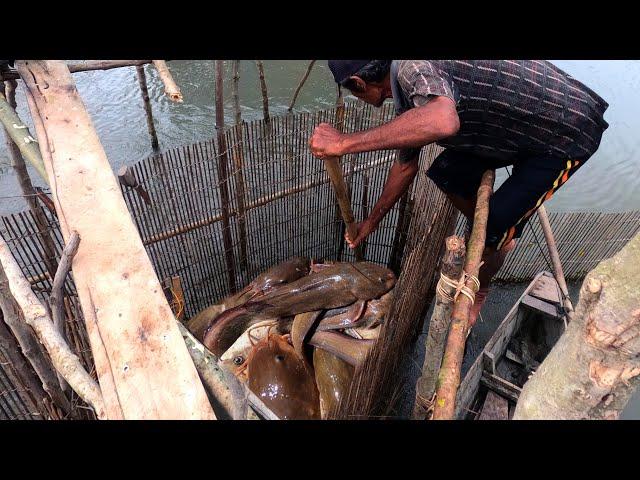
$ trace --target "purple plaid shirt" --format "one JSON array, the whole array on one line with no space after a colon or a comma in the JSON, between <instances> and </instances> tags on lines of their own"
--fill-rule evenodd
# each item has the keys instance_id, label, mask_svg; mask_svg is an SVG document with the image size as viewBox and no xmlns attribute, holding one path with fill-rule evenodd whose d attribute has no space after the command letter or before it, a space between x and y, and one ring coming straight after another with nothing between
<instances>
[{"instance_id":1,"label":"purple plaid shirt","mask_svg":"<svg viewBox=\"0 0 640 480\"><path fill-rule=\"evenodd\" d=\"M425 104L433 96L446 96L455 102L460 121L460 130L456 135L437 142L441 146L497 159L514 160L520 155L541 154L570 159L590 157L598 148L602 134L608 125L602 116L609 105L592 90L549 62L532 60L395 60L391 68L391 82L397 115L411 108ZM409 161L419 149L400 150L399 161Z\"/></svg>"}]
</instances>

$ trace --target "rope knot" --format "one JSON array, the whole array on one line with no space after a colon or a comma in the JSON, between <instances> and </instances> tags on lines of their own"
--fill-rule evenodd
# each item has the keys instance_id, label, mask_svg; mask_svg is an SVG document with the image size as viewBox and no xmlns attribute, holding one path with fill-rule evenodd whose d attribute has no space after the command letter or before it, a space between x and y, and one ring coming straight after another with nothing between
<instances>
[{"instance_id":1,"label":"rope knot","mask_svg":"<svg viewBox=\"0 0 640 480\"><path fill-rule=\"evenodd\" d=\"M464 295L470 299L472 306L475 301L475 294L480 288L480 283L477 277L468 273L463 270L460 278L457 280L452 279L441 272L440 275L440 279L436 287L436 292L448 301L456 301L460 294ZM446 286L454 289L454 293L453 296L444 288ZM481 262L481 267L484 262Z\"/></svg>"}]
</instances>

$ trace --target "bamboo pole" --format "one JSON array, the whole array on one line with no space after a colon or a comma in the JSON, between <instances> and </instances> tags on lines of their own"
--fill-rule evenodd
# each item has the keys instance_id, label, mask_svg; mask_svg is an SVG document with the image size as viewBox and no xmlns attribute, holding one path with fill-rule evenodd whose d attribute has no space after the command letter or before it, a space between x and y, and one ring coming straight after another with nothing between
<instances>
[{"instance_id":1,"label":"bamboo pole","mask_svg":"<svg viewBox=\"0 0 640 480\"><path fill-rule=\"evenodd\" d=\"M5 312L3 308L0 308L0 346L10 364L10 367L15 371L15 375L22 385L25 391L35 404L36 409L40 412L45 411L44 403L44 399L47 395L42 386L42 382L34 370L29 362L21 352L21 348L14 335L6 325L4 318L8 315L18 316L17 305L11 311ZM15 301L11 303L15 306Z\"/></svg>"},{"instance_id":2,"label":"bamboo pole","mask_svg":"<svg viewBox=\"0 0 640 480\"><path fill-rule=\"evenodd\" d=\"M293 96L287 111L291 112L292 110L298 95L300 91L307 79L316 61L317 60L311 60L307 67L307 68L296 89Z\"/></svg>"},{"instance_id":3,"label":"bamboo pole","mask_svg":"<svg viewBox=\"0 0 640 480\"><path fill-rule=\"evenodd\" d=\"M239 126L242 122L241 110L239 99L239 82L240 76L239 74L240 60L233 60L233 78L232 97L234 106L235 118L235 124Z\"/></svg>"},{"instance_id":4,"label":"bamboo pole","mask_svg":"<svg viewBox=\"0 0 640 480\"><path fill-rule=\"evenodd\" d=\"M152 60L153 63L158 73L159 77L163 83L165 90L165 94L173 101L179 103L183 103L183 97L181 92L179 88L175 82L171 73L165 61L163 60Z\"/></svg>"},{"instance_id":5,"label":"bamboo pole","mask_svg":"<svg viewBox=\"0 0 640 480\"><path fill-rule=\"evenodd\" d=\"M31 289L29 284L11 254L4 240L0 238L0 262L7 278L10 291L21 310L27 324L32 328L47 351L54 367L60 373L73 389L85 402L93 407L98 418L105 419L105 408L101 393L97 384L84 369L79 359L71 350L54 325L45 307L35 295Z\"/></svg>"},{"instance_id":6,"label":"bamboo pole","mask_svg":"<svg viewBox=\"0 0 640 480\"><path fill-rule=\"evenodd\" d=\"M49 234L48 222L44 214L40 208L36 199L38 193L32 183L27 169L19 148L14 142L5 127L6 143L14 170L16 174L21 191L38 227L38 232L44 251L43 260L49 274L53 277L57 269L56 258L56 250L55 245ZM5 87L6 99L10 107L15 111L16 107L15 92L17 84L16 80L8 80L3 85L0 81L0 94L3 86Z\"/></svg>"},{"instance_id":7,"label":"bamboo pole","mask_svg":"<svg viewBox=\"0 0 640 480\"><path fill-rule=\"evenodd\" d=\"M574 309L570 299L566 282L555 239L549 220L546 209L542 204L537 211L538 218L543 231L551 259L554 275L562 293L564 307L567 312L567 321L569 322L573 315Z\"/></svg>"},{"instance_id":8,"label":"bamboo pole","mask_svg":"<svg viewBox=\"0 0 640 480\"><path fill-rule=\"evenodd\" d=\"M2 92L0 92L0 121L3 125L8 135L11 139L18 147L24 159L30 162L32 166L36 169L43 179L48 183L48 178L37 141L32 137L27 126L21 121L14 109L10 106Z\"/></svg>"},{"instance_id":9,"label":"bamboo pole","mask_svg":"<svg viewBox=\"0 0 640 480\"><path fill-rule=\"evenodd\" d=\"M235 266L233 247L229 217L229 207L230 203L228 187L228 183L229 178L227 169L228 163L226 139L224 133L224 115L223 92L223 60L215 60L216 74L216 81L215 85L216 101L216 128L218 143L218 159L217 163L218 175L222 205L221 205L223 225L222 231L226 262L229 288L230 293L235 293L236 289Z\"/></svg>"},{"instance_id":10,"label":"bamboo pole","mask_svg":"<svg viewBox=\"0 0 640 480\"><path fill-rule=\"evenodd\" d=\"M417 419L425 419L432 405L431 400L435 391L437 375L440 369L451 318L455 288L445 284L441 279L436 290L436 300L429 324L428 334L425 344L425 355L421 375L416 384L416 396L412 418ZM462 273L466 249L463 237L451 236L445 240L446 250L442 260L441 275L455 281L459 279Z\"/></svg>"},{"instance_id":11,"label":"bamboo pole","mask_svg":"<svg viewBox=\"0 0 640 480\"><path fill-rule=\"evenodd\" d=\"M46 167L52 182L51 187L63 237L67 243L75 229L83 240L73 261L74 278L85 319L108 418L147 419L211 419L215 417L154 270L133 222L91 120L78 94L68 68L60 61L29 61L18 61L16 66L25 84L32 114L41 143ZM36 87L48 83L47 90Z\"/></svg>"},{"instance_id":12,"label":"bamboo pole","mask_svg":"<svg viewBox=\"0 0 640 480\"><path fill-rule=\"evenodd\" d=\"M153 118L151 105L148 90L144 66L138 65L136 68L137 75L143 100L144 107L146 115L147 126L151 140L152 148L154 152L159 152L159 144Z\"/></svg>"},{"instance_id":13,"label":"bamboo pole","mask_svg":"<svg viewBox=\"0 0 640 480\"><path fill-rule=\"evenodd\" d=\"M61 389L54 371L42 351L40 345L27 324L21 320L21 306L16 303L17 299L11 290L11 277L5 265L15 262L4 239L0 238L0 307L4 313L4 320L10 330L20 346L23 354L27 359L40 379L43 388L57 405L67 413L71 410L70 404ZM25 321L28 313L24 315Z\"/></svg>"},{"instance_id":14,"label":"bamboo pole","mask_svg":"<svg viewBox=\"0 0 640 480\"><path fill-rule=\"evenodd\" d=\"M451 323L438 380L433 418L437 420L452 419L454 415L456 395L460 380L460 374L469 325L469 312L473 301L465 295L459 295L454 304L451 319ZM495 178L495 171L489 170L483 174L477 196L472 232L468 244L464 270L469 275L477 278L483 253L485 246L487 222L489 211L489 202ZM465 286L475 292L478 287L467 277Z\"/></svg>"},{"instance_id":15,"label":"bamboo pole","mask_svg":"<svg viewBox=\"0 0 640 480\"><path fill-rule=\"evenodd\" d=\"M256 60L256 65L258 70L263 103L263 107L264 121L268 125L270 121L268 98L267 87L265 79L264 70L263 64L261 60Z\"/></svg>"},{"instance_id":16,"label":"bamboo pole","mask_svg":"<svg viewBox=\"0 0 640 480\"><path fill-rule=\"evenodd\" d=\"M68 273L71 268L71 262L77 251L79 245L80 239L77 232L73 232L70 240L63 250L58 268L55 275L49 299L54 326L63 340L67 342L64 325L65 325L64 308L64 284ZM58 377L61 388L63 392L68 393L69 386L58 371Z\"/></svg>"}]
</instances>

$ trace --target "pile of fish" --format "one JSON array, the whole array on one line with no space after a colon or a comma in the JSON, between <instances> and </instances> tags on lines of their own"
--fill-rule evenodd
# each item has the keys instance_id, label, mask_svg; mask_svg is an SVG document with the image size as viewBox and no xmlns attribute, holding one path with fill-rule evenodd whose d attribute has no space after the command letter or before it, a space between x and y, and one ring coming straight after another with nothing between
<instances>
[{"instance_id":1,"label":"pile of fish","mask_svg":"<svg viewBox=\"0 0 640 480\"><path fill-rule=\"evenodd\" d=\"M223 368L231 371L281 419L323 419L338 403L348 388L355 368L364 358L377 337L391 306L396 277L390 270L369 262L331 262L315 263L306 257L294 257L269 269L255 279L241 291L200 312L188 322L187 327L205 346L219 358Z\"/></svg>"}]
</instances>

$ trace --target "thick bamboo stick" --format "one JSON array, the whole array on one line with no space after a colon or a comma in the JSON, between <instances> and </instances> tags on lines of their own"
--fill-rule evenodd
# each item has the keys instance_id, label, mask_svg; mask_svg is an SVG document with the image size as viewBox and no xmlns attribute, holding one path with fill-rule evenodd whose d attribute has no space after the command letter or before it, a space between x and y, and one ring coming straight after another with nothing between
<instances>
[{"instance_id":1,"label":"thick bamboo stick","mask_svg":"<svg viewBox=\"0 0 640 480\"><path fill-rule=\"evenodd\" d=\"M151 138L152 148L154 152L159 152L159 144L153 118L151 105L148 90L144 66L138 65L136 68L137 75L143 100L149 134Z\"/></svg>"},{"instance_id":2,"label":"thick bamboo stick","mask_svg":"<svg viewBox=\"0 0 640 480\"><path fill-rule=\"evenodd\" d=\"M256 65L258 70L261 90L263 103L263 110L264 120L266 124L269 124L270 120L268 100L267 86L266 84L263 64L261 60L256 60Z\"/></svg>"},{"instance_id":3,"label":"thick bamboo stick","mask_svg":"<svg viewBox=\"0 0 640 480\"><path fill-rule=\"evenodd\" d=\"M49 234L48 223L44 214L40 208L36 199L37 192L33 185L19 148L14 142L5 128L5 134L7 147L16 176L17 176L19 185L25 200L33 216L39 231L39 235L44 251L43 260L50 275L54 276L57 268L56 259L56 253L55 245ZM6 99L11 108L15 111L16 107L15 92L17 84L16 80L11 80L4 83ZM1 94L3 85L0 81L0 92Z\"/></svg>"},{"instance_id":4,"label":"thick bamboo stick","mask_svg":"<svg viewBox=\"0 0 640 480\"><path fill-rule=\"evenodd\" d=\"M436 302L430 319L428 333L425 345L425 355L421 375L416 384L416 396L413 413L413 419L425 419L431 406L431 400L435 391L437 375L440 369L451 318L455 288L440 280L436 293ZM461 277L466 252L464 238L456 236L450 236L445 241L446 249L442 262L441 275L456 281Z\"/></svg>"},{"instance_id":5,"label":"thick bamboo stick","mask_svg":"<svg viewBox=\"0 0 640 480\"><path fill-rule=\"evenodd\" d=\"M292 110L298 95L300 91L307 79L316 61L317 60L311 60L307 67L307 68L296 89L293 96L287 111L291 112Z\"/></svg>"},{"instance_id":6,"label":"thick bamboo stick","mask_svg":"<svg viewBox=\"0 0 640 480\"><path fill-rule=\"evenodd\" d=\"M224 115L223 92L223 60L216 60L216 81L215 85L216 101L216 128L218 143L218 158L217 165L221 199L221 206L223 225L222 231L226 262L229 288L230 293L235 293L236 289L235 264L229 217L229 209L230 201L228 187L228 163L226 139L224 133Z\"/></svg>"},{"instance_id":7,"label":"thick bamboo stick","mask_svg":"<svg viewBox=\"0 0 640 480\"><path fill-rule=\"evenodd\" d=\"M42 351L40 345L27 324L21 320L21 308L11 289L11 278L5 266L15 261L5 241L0 236L0 307L4 313L4 320L19 344L23 354L28 360L41 381L43 389L47 392L54 402L66 412L70 412L70 404L61 389L54 371Z\"/></svg>"},{"instance_id":8,"label":"thick bamboo stick","mask_svg":"<svg viewBox=\"0 0 640 480\"><path fill-rule=\"evenodd\" d=\"M179 88L175 82L171 73L168 68L167 63L163 60L153 60L153 63L157 71L160 78L164 85L166 95L174 102L183 103L183 97L181 92Z\"/></svg>"},{"instance_id":9,"label":"thick bamboo stick","mask_svg":"<svg viewBox=\"0 0 640 480\"><path fill-rule=\"evenodd\" d=\"M551 259L553 271L563 296L563 304L567 313L567 320L570 321L573 315L574 309L570 299L566 282L554 235L550 224L546 209L542 204L537 211L538 218L543 231Z\"/></svg>"},{"instance_id":10,"label":"thick bamboo stick","mask_svg":"<svg viewBox=\"0 0 640 480\"><path fill-rule=\"evenodd\" d=\"M454 415L456 394L460 381L460 373L469 324L469 312L473 301L465 295L459 295L454 304L451 318L451 322L441 369L438 378L433 418L437 420L452 419ZM468 244L464 270L469 275L477 278L483 253L485 246L487 222L489 211L489 202L495 178L495 171L489 170L483 174L478 191L472 231ZM465 286L475 292L477 288L471 278L466 278Z\"/></svg>"},{"instance_id":11,"label":"thick bamboo stick","mask_svg":"<svg viewBox=\"0 0 640 480\"><path fill-rule=\"evenodd\" d=\"M235 125L241 125L242 121L241 111L239 97L239 82L240 76L239 74L240 60L233 60L233 78L232 97L234 106L235 118Z\"/></svg>"},{"instance_id":12,"label":"thick bamboo stick","mask_svg":"<svg viewBox=\"0 0 640 480\"><path fill-rule=\"evenodd\" d=\"M42 145L46 168L52 181L51 187L64 239L68 242L74 229L81 236L82 242L73 261L74 278L85 319L108 418L147 419L211 419L215 417L153 268L135 227L89 115L80 99L69 70L62 61L19 61L16 66L31 97L30 106ZM48 83L47 90L36 87Z\"/></svg>"},{"instance_id":13,"label":"thick bamboo stick","mask_svg":"<svg viewBox=\"0 0 640 480\"><path fill-rule=\"evenodd\" d=\"M98 418L105 419L105 408L101 393L97 384L84 369L79 359L70 349L54 325L45 307L35 295L31 289L29 284L11 254L4 240L0 239L0 262L8 281L10 291L20 308L26 322L36 333L40 342L44 345L55 368L83 400L93 407Z\"/></svg>"},{"instance_id":14,"label":"thick bamboo stick","mask_svg":"<svg viewBox=\"0 0 640 480\"><path fill-rule=\"evenodd\" d=\"M18 147L24 159L30 162L32 166L36 169L43 179L48 183L48 178L37 141L32 137L27 126L21 121L14 109L10 106L2 92L0 92L0 121L3 125L8 135L11 139Z\"/></svg>"}]
</instances>

